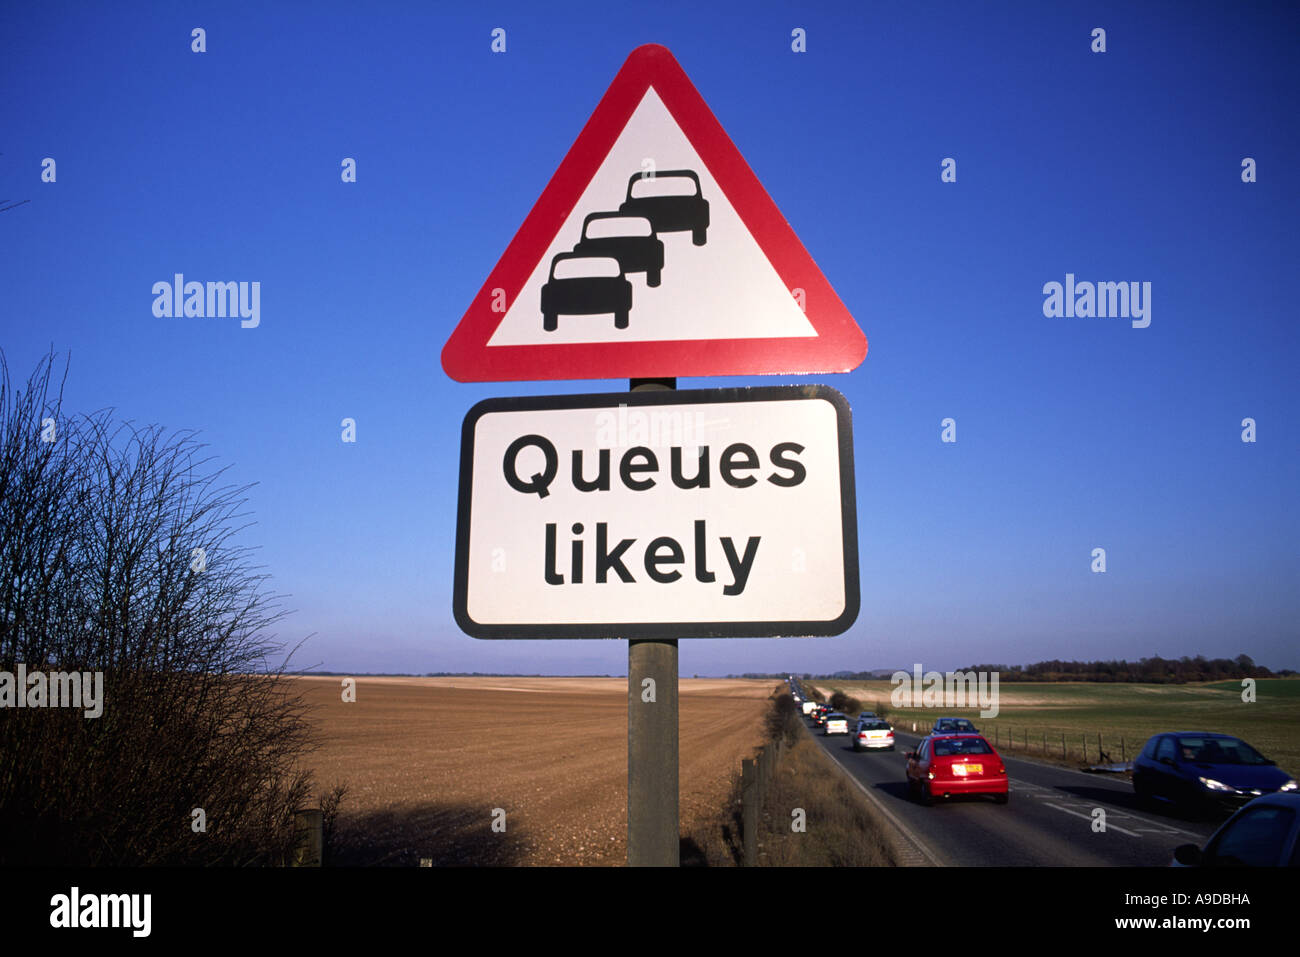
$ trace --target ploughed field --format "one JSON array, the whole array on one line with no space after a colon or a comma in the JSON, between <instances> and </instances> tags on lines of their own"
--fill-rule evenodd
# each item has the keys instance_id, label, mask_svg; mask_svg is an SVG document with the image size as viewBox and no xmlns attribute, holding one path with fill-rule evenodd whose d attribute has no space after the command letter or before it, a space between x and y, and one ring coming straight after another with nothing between
<instances>
[{"instance_id":1,"label":"ploughed field","mask_svg":"<svg viewBox=\"0 0 1300 957\"><path fill-rule=\"evenodd\" d=\"M308 760L320 792L340 782L349 786L340 808L331 864L417 866L424 857L436 865L620 865L626 862L627 678L452 678L358 677L354 704L342 701L342 677L295 677L322 745ZM763 680L680 679L680 827L685 838L708 827L728 801L733 774L763 741L763 718L776 682ZM504 833L492 828L504 810Z\"/></svg>"}]
</instances>

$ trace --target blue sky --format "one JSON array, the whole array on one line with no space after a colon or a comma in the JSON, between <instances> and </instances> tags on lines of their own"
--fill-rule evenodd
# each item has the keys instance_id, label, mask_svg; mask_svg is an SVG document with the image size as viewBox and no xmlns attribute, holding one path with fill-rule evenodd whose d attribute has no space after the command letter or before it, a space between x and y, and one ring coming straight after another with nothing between
<instances>
[{"instance_id":1,"label":"blue sky","mask_svg":"<svg viewBox=\"0 0 1300 957\"><path fill-rule=\"evenodd\" d=\"M623 641L478 641L461 634L450 615L459 423L482 397L625 390L626 380L458 384L441 371L441 348L632 48L657 41L671 50L866 333L871 352L853 374L813 377L846 393L854 412L862 602L859 621L841 638L683 640L681 673L931 667L1062 658L1248 654L1270 667L1300 667L1300 520L1296 312L1300 68L1294 55L1300 12L1286 4L653 4L400 4L67 4L10 4L0 16L0 197L31 201L0 214L0 345L22 379L49 347L72 356L67 409L115 407L123 418L198 430L239 482L253 482L254 541L294 613L281 637L311 636L294 663L341 671L623 672ZM180 272L193 279L260 281L262 323L154 317L152 284ZM1151 324L1043 316L1043 285L1078 280L1151 282ZM792 378L680 379L680 388L775 384ZM340 182L341 158L357 158L357 183ZM357 420L356 444L339 441L343 416ZM942 158L957 159L957 183L940 182ZM1107 549L1107 573L1092 574L1090 551ZM958 442L940 442L942 418L956 419ZM1242 418L1257 420L1258 442L1241 442ZM191 52L192 28L206 29L207 53ZM1256 159L1258 182L1242 183L1242 158ZM793 28L807 30L807 53L790 50ZM506 53L490 52L494 27L506 29ZM41 182L43 158L56 159L57 182ZM1106 52L1091 52L1093 28L1106 29Z\"/></svg>"}]
</instances>

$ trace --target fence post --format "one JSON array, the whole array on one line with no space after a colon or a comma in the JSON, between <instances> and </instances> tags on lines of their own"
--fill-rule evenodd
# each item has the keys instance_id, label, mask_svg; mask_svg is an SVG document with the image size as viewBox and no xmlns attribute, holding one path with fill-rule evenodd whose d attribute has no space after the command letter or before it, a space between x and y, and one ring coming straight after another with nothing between
<instances>
[{"instance_id":1,"label":"fence post","mask_svg":"<svg viewBox=\"0 0 1300 957\"><path fill-rule=\"evenodd\" d=\"M1102 734L1098 731L1098 760L1100 763L1103 759L1103 753Z\"/></svg>"},{"instance_id":2,"label":"fence post","mask_svg":"<svg viewBox=\"0 0 1300 957\"><path fill-rule=\"evenodd\" d=\"M1124 736L1121 735L1121 761L1126 763L1126 753Z\"/></svg>"},{"instance_id":3,"label":"fence post","mask_svg":"<svg viewBox=\"0 0 1300 957\"><path fill-rule=\"evenodd\" d=\"M742 820L743 862L744 866L755 866L757 862L757 797L755 783L755 766L751 759L742 759Z\"/></svg>"},{"instance_id":4,"label":"fence post","mask_svg":"<svg viewBox=\"0 0 1300 957\"><path fill-rule=\"evenodd\" d=\"M297 810L294 815L294 843L290 867L322 867L323 835L323 814L320 808Z\"/></svg>"},{"instance_id":5,"label":"fence post","mask_svg":"<svg viewBox=\"0 0 1300 957\"><path fill-rule=\"evenodd\" d=\"M1066 732L1062 731L1061 736L1062 752L1062 756L1063 760L1067 758L1066 742L1066 738L1065 733Z\"/></svg>"},{"instance_id":6,"label":"fence post","mask_svg":"<svg viewBox=\"0 0 1300 957\"><path fill-rule=\"evenodd\" d=\"M1047 750L1046 737L1046 733L1044 730L1043 735L1043 742L1042 749L1044 756Z\"/></svg>"},{"instance_id":7,"label":"fence post","mask_svg":"<svg viewBox=\"0 0 1300 957\"><path fill-rule=\"evenodd\" d=\"M1081 738L1083 753L1082 759L1085 764L1087 762L1086 743L1086 734L1081 734Z\"/></svg>"}]
</instances>

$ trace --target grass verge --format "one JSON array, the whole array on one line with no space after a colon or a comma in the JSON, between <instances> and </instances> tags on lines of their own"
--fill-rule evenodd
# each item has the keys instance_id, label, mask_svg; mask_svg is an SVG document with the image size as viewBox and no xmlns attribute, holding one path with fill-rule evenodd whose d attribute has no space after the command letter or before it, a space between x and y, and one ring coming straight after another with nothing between
<instances>
[{"instance_id":1,"label":"grass verge","mask_svg":"<svg viewBox=\"0 0 1300 957\"><path fill-rule=\"evenodd\" d=\"M805 734L789 693L775 693L765 724L769 744L784 741L783 753L770 780L759 817L758 849L760 866L793 867L889 867L897 863L874 808L844 776L844 772ZM734 773L730 802L714 821L682 838L682 866L736 866L741 863L743 846L741 778L738 767Z\"/></svg>"}]
</instances>

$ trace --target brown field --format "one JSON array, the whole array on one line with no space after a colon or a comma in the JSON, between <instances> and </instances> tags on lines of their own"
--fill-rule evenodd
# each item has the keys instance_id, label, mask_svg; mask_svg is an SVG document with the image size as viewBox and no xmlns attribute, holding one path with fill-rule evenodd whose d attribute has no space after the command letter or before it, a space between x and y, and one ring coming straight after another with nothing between
<instances>
[{"instance_id":1,"label":"brown field","mask_svg":"<svg viewBox=\"0 0 1300 957\"><path fill-rule=\"evenodd\" d=\"M339 782L349 787L340 809L333 864L416 866L423 857L437 865L622 865L626 859L626 678L358 678L355 704L341 701L341 677L296 677L323 743L308 762L321 792ZM776 682L758 680L680 679L680 825L685 838L708 833L730 797L732 776L763 741L763 716ZM495 807L506 811L506 833L494 833L490 825Z\"/></svg>"}]
</instances>

